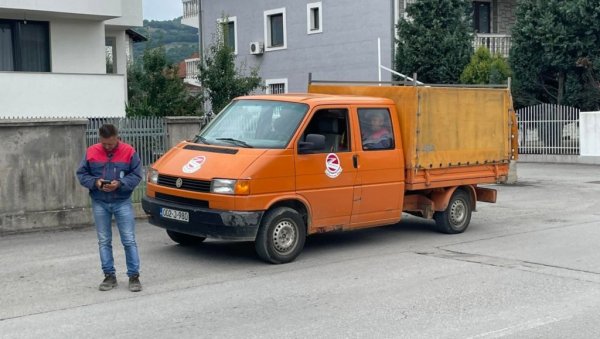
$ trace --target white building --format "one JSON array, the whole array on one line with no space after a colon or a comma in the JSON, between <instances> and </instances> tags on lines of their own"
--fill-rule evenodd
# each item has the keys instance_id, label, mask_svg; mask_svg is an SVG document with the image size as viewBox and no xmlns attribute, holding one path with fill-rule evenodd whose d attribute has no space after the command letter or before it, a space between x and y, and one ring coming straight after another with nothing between
<instances>
[{"instance_id":1,"label":"white building","mask_svg":"<svg viewBox=\"0 0 600 339\"><path fill-rule=\"evenodd\" d=\"M54 0L50 1L28 0L0 0L0 117L80 117L125 116L125 107L127 99L127 62L132 50L131 43L140 36L128 29L143 25L142 12L142 0ZM112 59L112 67L108 67L107 59Z\"/></svg>"}]
</instances>

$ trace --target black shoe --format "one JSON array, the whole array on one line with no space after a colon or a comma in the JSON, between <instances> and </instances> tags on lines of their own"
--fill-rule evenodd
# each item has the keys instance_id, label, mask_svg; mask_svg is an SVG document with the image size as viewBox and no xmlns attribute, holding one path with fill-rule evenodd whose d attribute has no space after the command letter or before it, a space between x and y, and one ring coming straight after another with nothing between
<instances>
[{"instance_id":1,"label":"black shoe","mask_svg":"<svg viewBox=\"0 0 600 339\"><path fill-rule=\"evenodd\" d=\"M102 291L107 291L111 290L116 287L117 287L117 280L115 275L113 274L105 274L105 278L103 281L99 286L99 290Z\"/></svg>"},{"instance_id":2,"label":"black shoe","mask_svg":"<svg viewBox=\"0 0 600 339\"><path fill-rule=\"evenodd\" d=\"M137 292L142 291L142 287L141 283L139 279L139 275L134 275L130 277L129 278L129 290L132 292Z\"/></svg>"}]
</instances>

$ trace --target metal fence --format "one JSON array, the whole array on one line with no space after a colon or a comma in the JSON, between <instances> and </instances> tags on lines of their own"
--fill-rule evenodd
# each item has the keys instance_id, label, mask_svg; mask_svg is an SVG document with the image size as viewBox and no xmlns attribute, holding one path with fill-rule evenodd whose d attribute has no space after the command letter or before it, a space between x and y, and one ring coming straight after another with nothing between
<instances>
[{"instance_id":1,"label":"metal fence","mask_svg":"<svg viewBox=\"0 0 600 339\"><path fill-rule=\"evenodd\" d=\"M109 123L115 125L119 130L119 135L123 141L133 146L136 150L140 157L143 168L143 175L141 183L133 192L132 197L132 202L140 202L146 190L146 184L145 177L147 168L162 155L165 153L167 146L167 132L166 123L163 118L149 117L141 117L139 118L93 118L88 120L88 124L86 132L86 141L88 146L92 145L99 142L98 130L102 124Z\"/></svg>"},{"instance_id":2,"label":"metal fence","mask_svg":"<svg viewBox=\"0 0 600 339\"><path fill-rule=\"evenodd\" d=\"M579 109L572 107L550 104L539 104L541 105L531 106L517 110L517 116L519 127L519 154L532 154L573 155L580 155L579 142Z\"/></svg>"}]
</instances>

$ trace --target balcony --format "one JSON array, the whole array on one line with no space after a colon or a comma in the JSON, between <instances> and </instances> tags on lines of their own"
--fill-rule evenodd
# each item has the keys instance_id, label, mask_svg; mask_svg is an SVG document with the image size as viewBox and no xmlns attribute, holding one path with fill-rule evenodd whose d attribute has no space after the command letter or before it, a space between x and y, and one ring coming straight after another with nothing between
<instances>
[{"instance_id":1,"label":"balcony","mask_svg":"<svg viewBox=\"0 0 600 339\"><path fill-rule=\"evenodd\" d=\"M197 28L199 27L198 16L198 0L182 0L183 6L183 17L181 23L185 25Z\"/></svg>"},{"instance_id":2,"label":"balcony","mask_svg":"<svg viewBox=\"0 0 600 339\"><path fill-rule=\"evenodd\" d=\"M0 109L0 115L4 117L125 117L126 88L124 75L91 74L44 73L30 72L0 72L0 101L3 105Z\"/></svg>"},{"instance_id":3,"label":"balcony","mask_svg":"<svg viewBox=\"0 0 600 339\"><path fill-rule=\"evenodd\" d=\"M475 50L482 46L487 47L489 51L493 54L498 53L504 57L508 57L511 45L511 35L505 34L476 34L474 42L474 48Z\"/></svg>"},{"instance_id":4,"label":"balcony","mask_svg":"<svg viewBox=\"0 0 600 339\"><path fill-rule=\"evenodd\" d=\"M200 62L200 58L190 58L192 59L187 59L185 60L186 70L186 75L184 79L184 82L192 85L199 86L200 86L200 82L198 80L199 71L198 68Z\"/></svg>"}]
</instances>

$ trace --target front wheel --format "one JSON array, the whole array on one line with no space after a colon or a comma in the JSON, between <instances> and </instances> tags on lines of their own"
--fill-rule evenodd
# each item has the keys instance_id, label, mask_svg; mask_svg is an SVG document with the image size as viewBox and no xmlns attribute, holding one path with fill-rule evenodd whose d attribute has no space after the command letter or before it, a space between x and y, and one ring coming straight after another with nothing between
<instances>
[{"instance_id":1,"label":"front wheel","mask_svg":"<svg viewBox=\"0 0 600 339\"><path fill-rule=\"evenodd\" d=\"M275 264L287 263L292 261L299 255L303 248L306 236L306 228L302 217L296 210L286 207L280 207L269 211L264 216L255 241L255 248L257 253L260 258L267 262Z\"/></svg>"},{"instance_id":2,"label":"front wheel","mask_svg":"<svg viewBox=\"0 0 600 339\"><path fill-rule=\"evenodd\" d=\"M167 230L167 235L175 242L183 246L190 246L197 245L203 242L206 238L207 237L195 236L186 234L173 231L169 230Z\"/></svg>"},{"instance_id":3,"label":"front wheel","mask_svg":"<svg viewBox=\"0 0 600 339\"><path fill-rule=\"evenodd\" d=\"M472 204L470 195L463 190L457 189L453 194L445 211L434 213L434 220L439 231L448 234L456 234L464 232L469 225L472 212Z\"/></svg>"}]
</instances>

